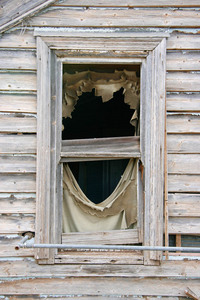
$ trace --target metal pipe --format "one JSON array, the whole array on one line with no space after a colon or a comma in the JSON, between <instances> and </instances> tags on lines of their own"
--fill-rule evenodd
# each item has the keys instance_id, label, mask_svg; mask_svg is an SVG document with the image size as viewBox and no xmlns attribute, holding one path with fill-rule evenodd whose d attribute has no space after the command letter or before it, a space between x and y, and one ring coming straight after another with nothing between
<instances>
[{"instance_id":1,"label":"metal pipe","mask_svg":"<svg viewBox=\"0 0 200 300\"><path fill-rule=\"evenodd\" d=\"M29 235L25 235L20 242L20 243L17 244L15 248L15 250L19 250L19 249L24 247L25 246L25 242L29 239L30 239L30 236Z\"/></svg>"},{"instance_id":2,"label":"metal pipe","mask_svg":"<svg viewBox=\"0 0 200 300\"><path fill-rule=\"evenodd\" d=\"M21 243L17 245L21 248L53 248L58 249L79 250L131 250L135 251L139 250L144 251L144 250L155 251L175 251L186 252L184 251L193 252L200 252L200 248L199 247L193 248L195 247L175 247L155 246L133 246L113 245L86 245L66 244L23 244Z\"/></svg>"}]
</instances>

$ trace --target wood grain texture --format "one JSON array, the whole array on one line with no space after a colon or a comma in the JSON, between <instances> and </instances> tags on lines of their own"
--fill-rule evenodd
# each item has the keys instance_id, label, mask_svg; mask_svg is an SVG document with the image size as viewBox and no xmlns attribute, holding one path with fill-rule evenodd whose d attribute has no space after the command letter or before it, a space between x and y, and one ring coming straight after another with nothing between
<instances>
[{"instance_id":1,"label":"wood grain texture","mask_svg":"<svg viewBox=\"0 0 200 300\"><path fill-rule=\"evenodd\" d=\"M167 75L166 82L166 86L167 92L199 92L200 90L199 82L200 80L200 74L198 73L194 73L176 72L168 72Z\"/></svg>"},{"instance_id":2,"label":"wood grain texture","mask_svg":"<svg viewBox=\"0 0 200 300\"><path fill-rule=\"evenodd\" d=\"M0 132L5 133L36 133L36 117L18 114L11 114L7 115L2 114L1 116L0 114Z\"/></svg>"},{"instance_id":3,"label":"wood grain texture","mask_svg":"<svg viewBox=\"0 0 200 300\"><path fill-rule=\"evenodd\" d=\"M23 94L17 93L19 94L9 94L3 93L5 94L0 94L0 111L3 112L11 112L30 113L36 113L37 108L36 107L36 95Z\"/></svg>"},{"instance_id":4,"label":"wood grain texture","mask_svg":"<svg viewBox=\"0 0 200 300\"><path fill-rule=\"evenodd\" d=\"M167 145L168 153L190 153L199 154L200 152L200 142L199 135L197 134L168 134L167 139Z\"/></svg>"},{"instance_id":5,"label":"wood grain texture","mask_svg":"<svg viewBox=\"0 0 200 300\"><path fill-rule=\"evenodd\" d=\"M27 214L31 214L35 213L35 208L36 202L35 195L33 194L9 194L5 193L7 194L0 194L0 214L20 214L18 213Z\"/></svg>"},{"instance_id":6,"label":"wood grain texture","mask_svg":"<svg viewBox=\"0 0 200 300\"><path fill-rule=\"evenodd\" d=\"M106 279L102 277L98 278L79 278L67 277L65 278L54 278L48 279L42 278L36 279L32 279L12 280L12 283L8 281L1 281L0 285L1 293L4 295L15 295L24 294L28 295L49 294L53 294L56 292L57 295L67 294L76 295L91 295L99 296L97 295L122 296L138 296L142 295L172 296L185 296L184 292L186 283L192 288L199 288L199 279L187 279L187 281L183 279L168 279L138 278L114 278L110 277Z\"/></svg>"},{"instance_id":7,"label":"wood grain texture","mask_svg":"<svg viewBox=\"0 0 200 300\"><path fill-rule=\"evenodd\" d=\"M167 59L166 66L168 71L199 71L200 69L200 52L198 51L186 51L180 51L178 52L168 52L167 55Z\"/></svg>"},{"instance_id":8,"label":"wood grain texture","mask_svg":"<svg viewBox=\"0 0 200 300\"><path fill-rule=\"evenodd\" d=\"M118 0L112 1L114 0L103 0L105 1L99 0L77 0L74 4L74 1L70 0L61 0L52 5L56 7L59 6L66 6L68 7L73 6L73 7L77 6L82 7L80 6L99 7L200 7L198 0L188 1L190 0L178 0L174 2L173 0L168 1L162 0L156 0L152 1L144 0L128 0L121 2L123 1Z\"/></svg>"},{"instance_id":9,"label":"wood grain texture","mask_svg":"<svg viewBox=\"0 0 200 300\"><path fill-rule=\"evenodd\" d=\"M168 226L168 230L169 234L190 234L199 235L200 233L200 218L198 217L194 218L188 217L170 217L169 220Z\"/></svg>"},{"instance_id":10,"label":"wood grain texture","mask_svg":"<svg viewBox=\"0 0 200 300\"><path fill-rule=\"evenodd\" d=\"M29 25L33 26L72 27L91 27L138 27L180 27L184 28L189 27L199 27L200 25L199 12L194 10L195 11L187 10L172 10L164 9L132 10L134 9L126 10L114 10L110 9L98 10L91 9L85 10L56 9L51 9L43 13L30 19Z\"/></svg>"},{"instance_id":11,"label":"wood grain texture","mask_svg":"<svg viewBox=\"0 0 200 300\"><path fill-rule=\"evenodd\" d=\"M11 234L7 235L5 234L1 234L0 237L0 257L3 257L6 261L6 258L15 257L33 257L33 249L25 249L21 248L17 251L15 250L15 246L22 240L22 236L17 234ZM6 270L3 268L1 268L2 266L1 264L0 269L0 273L2 274L3 270ZM6 263L7 267L9 265L7 261ZM13 263L9 264L12 265L12 264Z\"/></svg>"},{"instance_id":12,"label":"wood grain texture","mask_svg":"<svg viewBox=\"0 0 200 300\"><path fill-rule=\"evenodd\" d=\"M200 154L169 154L168 157L168 173L173 174L200 174Z\"/></svg>"},{"instance_id":13,"label":"wood grain texture","mask_svg":"<svg viewBox=\"0 0 200 300\"><path fill-rule=\"evenodd\" d=\"M7 73L3 72L5 73L0 73L0 90L5 91L36 91L36 74L34 73L28 73L30 72L25 73L21 72L17 73Z\"/></svg>"},{"instance_id":14,"label":"wood grain texture","mask_svg":"<svg viewBox=\"0 0 200 300\"><path fill-rule=\"evenodd\" d=\"M0 174L0 192L6 193L7 192L27 192L31 193L36 191L36 178L35 174L25 174L27 175L19 174Z\"/></svg>"},{"instance_id":15,"label":"wood grain texture","mask_svg":"<svg viewBox=\"0 0 200 300\"><path fill-rule=\"evenodd\" d=\"M196 192L194 193L200 192L200 175L175 175L169 174L168 179L168 191L171 192L191 192L189 193Z\"/></svg>"},{"instance_id":16,"label":"wood grain texture","mask_svg":"<svg viewBox=\"0 0 200 300\"><path fill-rule=\"evenodd\" d=\"M4 234L2 233L8 234L21 233L29 231L34 231L35 229L35 220L34 216L24 215L18 214L20 215L1 215L0 222L0 234Z\"/></svg>"},{"instance_id":17,"label":"wood grain texture","mask_svg":"<svg viewBox=\"0 0 200 300\"><path fill-rule=\"evenodd\" d=\"M21 134L0 134L0 152L6 154L22 153L25 154L36 154L36 135L34 134L23 135Z\"/></svg>"},{"instance_id":18,"label":"wood grain texture","mask_svg":"<svg viewBox=\"0 0 200 300\"><path fill-rule=\"evenodd\" d=\"M198 194L190 194L174 193L176 194L169 193L168 198L169 216L174 217L200 217L200 195Z\"/></svg>"},{"instance_id":19,"label":"wood grain texture","mask_svg":"<svg viewBox=\"0 0 200 300\"><path fill-rule=\"evenodd\" d=\"M167 117L167 132L170 133L200 133L200 115L198 114L169 114Z\"/></svg>"},{"instance_id":20,"label":"wood grain texture","mask_svg":"<svg viewBox=\"0 0 200 300\"><path fill-rule=\"evenodd\" d=\"M33 34L33 30L28 30L24 31L23 26L21 30L16 30L13 32L9 33L5 33L1 36L0 43L0 48L4 48L4 49L8 48L9 51L11 49L9 48L16 49L35 49L36 47L36 43L35 38Z\"/></svg>"},{"instance_id":21,"label":"wood grain texture","mask_svg":"<svg viewBox=\"0 0 200 300\"><path fill-rule=\"evenodd\" d=\"M170 36L167 40L167 49L170 50L199 50L200 48L200 34L192 34L176 33L177 32L173 33Z\"/></svg>"},{"instance_id":22,"label":"wood grain texture","mask_svg":"<svg viewBox=\"0 0 200 300\"><path fill-rule=\"evenodd\" d=\"M36 55L35 51L31 51L17 50L19 51L13 50L0 50L0 67L1 69L14 70L36 70Z\"/></svg>"},{"instance_id":23,"label":"wood grain texture","mask_svg":"<svg viewBox=\"0 0 200 300\"><path fill-rule=\"evenodd\" d=\"M2 156L1 154L0 158L0 162L1 168L0 172L3 173L35 173L36 171L36 157L34 156L17 156L12 155Z\"/></svg>"},{"instance_id":24,"label":"wood grain texture","mask_svg":"<svg viewBox=\"0 0 200 300\"><path fill-rule=\"evenodd\" d=\"M173 94L168 94L167 97L167 111L171 111L176 112L180 111L185 112L199 112L200 110L200 98L199 94L181 94L175 93Z\"/></svg>"}]
</instances>

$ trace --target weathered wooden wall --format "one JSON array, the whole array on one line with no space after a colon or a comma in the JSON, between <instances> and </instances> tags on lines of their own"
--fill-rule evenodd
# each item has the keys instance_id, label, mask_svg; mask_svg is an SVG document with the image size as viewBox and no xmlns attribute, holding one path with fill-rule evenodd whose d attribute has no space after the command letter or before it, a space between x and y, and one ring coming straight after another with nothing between
<instances>
[{"instance_id":1,"label":"weathered wooden wall","mask_svg":"<svg viewBox=\"0 0 200 300\"><path fill-rule=\"evenodd\" d=\"M113 300L119 295L128 296L144 296L140 299L154 299L158 296L163 296L163 299L177 299L185 296L185 290L188 286L195 291L200 287L200 261L162 261L161 266L149 267L144 266L102 265L73 265L40 266L33 260L33 250L27 249L15 250L14 246L20 239L20 234L26 231L34 231L35 225L36 133L37 118L36 113L36 45L33 33L34 27L97 27L152 28L157 30L165 28L170 29L170 36L167 41L167 102L168 160L169 234L191 234L200 235L200 99L200 2L196 0L165 1L161 0L132 0L128 1L108 0L99 1L95 0L79 0L75 1L63 0L41 12L36 16L23 21L23 24L3 34L0 40L0 201L0 278L0 294L3 299L23 299L39 299L41 294L53 300L58 294L60 298L70 295L84 295L83 299L106 298L109 294Z\"/></svg>"}]
</instances>

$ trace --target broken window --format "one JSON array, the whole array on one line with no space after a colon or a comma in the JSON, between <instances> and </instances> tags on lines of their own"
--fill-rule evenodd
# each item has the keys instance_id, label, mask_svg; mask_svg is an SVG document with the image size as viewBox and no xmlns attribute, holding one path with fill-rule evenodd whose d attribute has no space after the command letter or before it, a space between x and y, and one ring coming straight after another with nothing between
<instances>
[{"instance_id":1,"label":"broken window","mask_svg":"<svg viewBox=\"0 0 200 300\"><path fill-rule=\"evenodd\" d=\"M90 146L91 141L98 141L100 145L104 148L105 157L98 157L91 159L77 156L74 162L64 163L63 174L63 232L83 232L128 229L136 227L137 218L137 170L138 158L125 159L115 156L106 159L106 151L113 146L112 141L118 139L125 142L126 137L139 136L139 119L140 99L139 84L140 80L139 75L139 66L125 66L101 65L83 66L71 65L70 68L66 65L64 68L63 83L63 128L62 137L63 141L71 141L71 146L83 147L83 140L85 140L85 148ZM105 146L105 139L107 143Z\"/></svg>"}]
</instances>

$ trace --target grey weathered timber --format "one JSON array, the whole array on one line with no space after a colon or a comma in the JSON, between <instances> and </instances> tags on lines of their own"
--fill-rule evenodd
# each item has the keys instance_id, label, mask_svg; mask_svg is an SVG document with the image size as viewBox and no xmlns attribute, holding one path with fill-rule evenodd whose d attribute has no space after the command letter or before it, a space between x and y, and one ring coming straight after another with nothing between
<instances>
[{"instance_id":1,"label":"grey weathered timber","mask_svg":"<svg viewBox=\"0 0 200 300\"><path fill-rule=\"evenodd\" d=\"M34 156L25 156L13 155L13 153L11 157L11 155L1 155L0 158L0 162L1 168L0 172L3 173L35 173L36 171L36 157Z\"/></svg>"},{"instance_id":2,"label":"grey weathered timber","mask_svg":"<svg viewBox=\"0 0 200 300\"><path fill-rule=\"evenodd\" d=\"M0 132L5 133L3 132L17 133L21 132L22 133L36 133L36 118L35 116L31 116L19 114L1 114L0 117Z\"/></svg>"},{"instance_id":3,"label":"grey weathered timber","mask_svg":"<svg viewBox=\"0 0 200 300\"><path fill-rule=\"evenodd\" d=\"M167 71L199 71L200 69L200 59L199 61L200 52L198 51L175 51L171 51L167 53L167 58L166 65Z\"/></svg>"},{"instance_id":4,"label":"grey weathered timber","mask_svg":"<svg viewBox=\"0 0 200 300\"><path fill-rule=\"evenodd\" d=\"M188 33L188 34L174 32L174 33L171 34L167 41L167 49L170 50L199 50L200 48L200 35L196 34L198 35ZM191 22L192 24L192 19Z\"/></svg>"},{"instance_id":5,"label":"grey weathered timber","mask_svg":"<svg viewBox=\"0 0 200 300\"><path fill-rule=\"evenodd\" d=\"M199 217L170 217L169 220L168 231L169 229L169 234L187 234L191 235L191 234L195 235L199 235L200 233L200 222Z\"/></svg>"},{"instance_id":6,"label":"grey weathered timber","mask_svg":"<svg viewBox=\"0 0 200 300\"><path fill-rule=\"evenodd\" d=\"M36 43L34 35L32 30L25 30L24 32L23 27L22 29L16 30L13 32L9 33L5 33L1 36L0 43L0 48L6 49L8 50L19 49L17 50L24 49L35 49L36 47Z\"/></svg>"},{"instance_id":7,"label":"grey weathered timber","mask_svg":"<svg viewBox=\"0 0 200 300\"><path fill-rule=\"evenodd\" d=\"M17 153L30 154L36 154L36 135L34 134L25 135L21 134L0 134L0 152L6 154L13 154Z\"/></svg>"},{"instance_id":8,"label":"grey weathered timber","mask_svg":"<svg viewBox=\"0 0 200 300\"><path fill-rule=\"evenodd\" d=\"M200 174L200 155L198 154L169 154L168 157L168 172L172 174Z\"/></svg>"},{"instance_id":9,"label":"grey weathered timber","mask_svg":"<svg viewBox=\"0 0 200 300\"><path fill-rule=\"evenodd\" d=\"M0 58L1 56L0 63L0 67L1 69L18 70L36 70L36 55L35 51L13 50L0 50Z\"/></svg>"},{"instance_id":10,"label":"grey weathered timber","mask_svg":"<svg viewBox=\"0 0 200 300\"><path fill-rule=\"evenodd\" d=\"M0 234L6 233L4 234L10 234L21 233L29 231L34 231L35 229L35 219L33 215L25 215L21 214L17 215L8 215L4 214L6 215L1 215L0 222Z\"/></svg>"},{"instance_id":11,"label":"grey weathered timber","mask_svg":"<svg viewBox=\"0 0 200 300\"><path fill-rule=\"evenodd\" d=\"M200 133L200 119L199 114L179 114L175 113L177 114L169 114L167 117L167 132L170 133Z\"/></svg>"},{"instance_id":12,"label":"grey weathered timber","mask_svg":"<svg viewBox=\"0 0 200 300\"><path fill-rule=\"evenodd\" d=\"M0 213L3 214L16 214L20 213L27 214L31 214L35 213L35 203L36 203L34 194L27 194L29 193L21 194L7 194L9 193L3 194L1 192L0 197Z\"/></svg>"},{"instance_id":13,"label":"grey weathered timber","mask_svg":"<svg viewBox=\"0 0 200 300\"><path fill-rule=\"evenodd\" d=\"M93 9L84 10L76 9L78 10L73 9L73 14L71 9L52 9L32 18L29 23L32 26L66 27L91 27L89 26L98 27L177 27L182 28L192 27L192 28L200 26L199 14L198 11L184 10L156 9L157 10L152 9L144 10L146 9L134 10L114 10L110 9L98 10L98 18L97 15L97 11Z\"/></svg>"},{"instance_id":14,"label":"grey weathered timber","mask_svg":"<svg viewBox=\"0 0 200 300\"><path fill-rule=\"evenodd\" d=\"M19 235L15 233L16 234L10 234L10 232L7 236L7 234L0 234L0 256L5 258L5 260L10 257L33 257L33 252L35 252L31 249L19 249L19 251L17 251L15 250L16 244L17 244L21 241L22 237L19 233ZM2 275L2 265L0 265L1 273ZM11 246L9 247L8 248L8 243ZM7 260L6 263L7 264L8 264Z\"/></svg>"},{"instance_id":15,"label":"grey weathered timber","mask_svg":"<svg viewBox=\"0 0 200 300\"><path fill-rule=\"evenodd\" d=\"M166 87L168 92L198 92L200 91L199 82L200 78L200 74L199 73L195 73L175 72L169 72L166 77Z\"/></svg>"},{"instance_id":16,"label":"grey weathered timber","mask_svg":"<svg viewBox=\"0 0 200 300\"><path fill-rule=\"evenodd\" d=\"M178 193L174 194L175 193L169 193L168 197L169 203L168 202L169 208L169 216L174 217L199 217L200 215L200 195L198 194Z\"/></svg>"},{"instance_id":17,"label":"grey weathered timber","mask_svg":"<svg viewBox=\"0 0 200 300\"><path fill-rule=\"evenodd\" d=\"M182 94L177 93L167 94L167 111L171 111L175 112L179 111L186 112L199 112L200 110L200 97L198 93L196 94L193 93L187 94L182 93Z\"/></svg>"},{"instance_id":18,"label":"grey weathered timber","mask_svg":"<svg viewBox=\"0 0 200 300\"><path fill-rule=\"evenodd\" d=\"M196 134L168 134L167 139L168 154L169 153L183 153L187 154L191 153L198 154L200 153L200 139L197 137L200 137Z\"/></svg>"},{"instance_id":19,"label":"grey weathered timber","mask_svg":"<svg viewBox=\"0 0 200 300\"><path fill-rule=\"evenodd\" d=\"M0 73L0 90L5 91L36 91L36 73L28 72L20 72L14 73L16 72L10 73L4 71L3 73Z\"/></svg>"},{"instance_id":20,"label":"grey weathered timber","mask_svg":"<svg viewBox=\"0 0 200 300\"><path fill-rule=\"evenodd\" d=\"M3 112L11 112L30 113L36 113L36 95L22 94L18 93L1 93L0 96L0 111Z\"/></svg>"},{"instance_id":21,"label":"grey weathered timber","mask_svg":"<svg viewBox=\"0 0 200 300\"><path fill-rule=\"evenodd\" d=\"M179 175L170 174L168 177L168 191L171 192L188 192L192 193L193 192L195 193L200 192L200 176L198 175Z\"/></svg>"},{"instance_id":22,"label":"grey weathered timber","mask_svg":"<svg viewBox=\"0 0 200 300\"><path fill-rule=\"evenodd\" d=\"M7 192L11 192L16 193L14 192L19 192L23 193L24 192L34 192L35 194L36 186L35 188L36 182L36 175L34 174L11 174L5 173L7 174L1 173L0 174L0 192L6 193Z\"/></svg>"},{"instance_id":23,"label":"grey weathered timber","mask_svg":"<svg viewBox=\"0 0 200 300\"><path fill-rule=\"evenodd\" d=\"M113 231L97 232L87 232L89 233L82 232L70 233L66 234L62 234L62 243L65 244L95 244L135 244L139 243L138 230L136 229L130 229L128 230L117 230Z\"/></svg>"}]
</instances>

